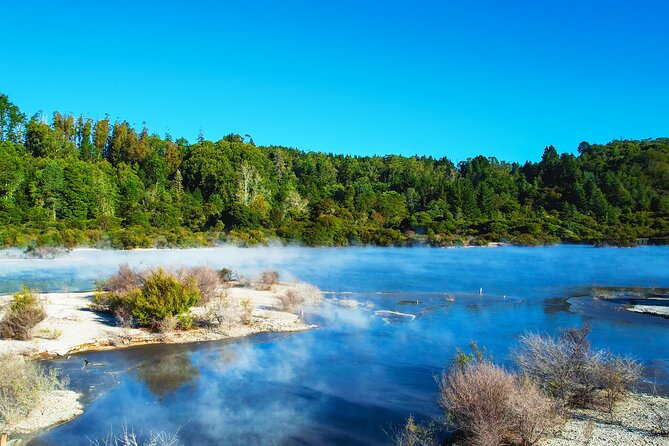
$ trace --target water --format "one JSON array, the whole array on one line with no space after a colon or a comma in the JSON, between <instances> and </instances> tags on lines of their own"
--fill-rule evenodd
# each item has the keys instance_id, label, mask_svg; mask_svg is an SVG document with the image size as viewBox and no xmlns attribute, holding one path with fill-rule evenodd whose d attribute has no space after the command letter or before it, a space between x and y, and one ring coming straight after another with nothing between
<instances>
[{"instance_id":1,"label":"water","mask_svg":"<svg viewBox=\"0 0 669 446\"><path fill-rule=\"evenodd\" d=\"M629 249L558 246L545 248L475 248L471 249L381 248L308 249L304 248L228 248L162 251L148 250L127 252L80 250L54 260L19 260L6 253L0 261L0 291L12 291L23 283L45 290L90 290L94 280L123 262L139 265L207 263L216 267L230 266L248 276L270 268L279 270L283 277L308 281L331 293L322 307L307 310L306 317L322 327L305 333L261 335L241 340L170 346L146 346L111 352L85 353L87 360L101 365L83 367L82 355L51 362L71 378L71 387L85 393L86 411L80 418L36 437L31 445L84 445L126 425L143 434L153 431L177 432L185 444L210 445L363 445L388 444L387 431L411 414L420 419L438 417L436 376L457 350L474 339L494 354L494 359L511 367L508 355L518 336L528 330L552 333L561 328L591 323L593 346L636 357L647 365L646 381L654 381L662 393L669 393L669 319L617 311L583 311L570 307L568 298L592 286L669 287L669 247L648 247ZM334 305L332 299L356 299L364 305L354 309ZM415 319L377 312L390 310L415 315ZM456 301L450 302L446 293L452 293Z\"/></svg>"}]
</instances>

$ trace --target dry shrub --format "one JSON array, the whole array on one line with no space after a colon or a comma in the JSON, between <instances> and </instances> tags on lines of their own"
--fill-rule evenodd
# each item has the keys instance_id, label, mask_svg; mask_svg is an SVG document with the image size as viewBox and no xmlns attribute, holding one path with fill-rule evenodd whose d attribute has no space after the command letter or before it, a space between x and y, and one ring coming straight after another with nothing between
<instances>
[{"instance_id":1,"label":"dry shrub","mask_svg":"<svg viewBox=\"0 0 669 446\"><path fill-rule=\"evenodd\" d=\"M399 429L391 429L389 436L393 445L398 446L436 446L439 444L437 440L437 430L434 424L416 423L413 416L409 416L404 426Z\"/></svg>"},{"instance_id":2,"label":"dry shrub","mask_svg":"<svg viewBox=\"0 0 669 446\"><path fill-rule=\"evenodd\" d=\"M468 444L480 446L496 446L500 444L513 425L513 419L509 409L508 400L515 387L515 379L511 374L488 361L484 361L467 364L461 367L452 367L449 371L442 374L440 385L440 405L446 412L449 420L463 435L465 440Z\"/></svg>"},{"instance_id":3,"label":"dry shrub","mask_svg":"<svg viewBox=\"0 0 669 446\"><path fill-rule=\"evenodd\" d=\"M607 412L612 415L614 406L622 398L634 387L641 377L642 369L637 361L630 359L617 357L613 357L599 363L596 370L596 373L599 385L603 391L604 401L604 405Z\"/></svg>"},{"instance_id":4,"label":"dry shrub","mask_svg":"<svg viewBox=\"0 0 669 446\"><path fill-rule=\"evenodd\" d=\"M275 271L266 271L262 273L260 278L256 284L256 289L265 291L271 289L273 285L277 284L279 279L279 273Z\"/></svg>"},{"instance_id":5,"label":"dry shrub","mask_svg":"<svg viewBox=\"0 0 669 446\"><path fill-rule=\"evenodd\" d=\"M580 329L569 329L564 331L556 338L534 334L526 334L521 337L519 346L513 354L516 363L523 373L548 394L559 401L563 412L569 404L582 405L591 402L595 391L598 386L597 372L602 360L602 353L590 350L590 345L587 336L590 328L586 326Z\"/></svg>"},{"instance_id":6,"label":"dry shrub","mask_svg":"<svg viewBox=\"0 0 669 446\"><path fill-rule=\"evenodd\" d=\"M126 426L124 426L120 434L114 434L112 430L107 436L107 437L101 440L90 440L90 444L93 446L181 446L182 444L175 433L174 435L163 432L148 435L150 436L143 440L134 431Z\"/></svg>"},{"instance_id":7,"label":"dry shrub","mask_svg":"<svg viewBox=\"0 0 669 446\"><path fill-rule=\"evenodd\" d=\"M8 305L8 307L0 323L0 337L5 338L19 340L30 340L32 336L31 332L33 328L47 317L46 311L42 303L34 292L24 287L22 291L14 294L13 299Z\"/></svg>"},{"instance_id":8,"label":"dry shrub","mask_svg":"<svg viewBox=\"0 0 669 446\"><path fill-rule=\"evenodd\" d=\"M240 301L241 310L240 317L242 324L247 325L253 325L253 309L254 309L252 301L248 298L245 298Z\"/></svg>"},{"instance_id":9,"label":"dry shrub","mask_svg":"<svg viewBox=\"0 0 669 446\"><path fill-rule=\"evenodd\" d=\"M200 265L192 267L182 268L177 271L177 277L183 282L190 280L194 280L197 287L200 292L201 298L201 303L205 304L217 298L220 292L221 285L221 280L219 272L205 265Z\"/></svg>"},{"instance_id":10,"label":"dry shrub","mask_svg":"<svg viewBox=\"0 0 669 446\"><path fill-rule=\"evenodd\" d=\"M524 446L531 446L536 444L548 435L552 433L557 423L557 415L555 402L547 397L536 385L527 379L521 378L517 381L513 391L509 397L508 406L512 416L514 426L514 430L511 435L518 438L518 443Z\"/></svg>"},{"instance_id":11,"label":"dry shrub","mask_svg":"<svg viewBox=\"0 0 669 446\"><path fill-rule=\"evenodd\" d=\"M284 293L278 296L279 304L279 308L284 311L291 311L298 306L304 303L305 300L303 295L301 295L298 291L293 289L289 289Z\"/></svg>"},{"instance_id":12,"label":"dry shrub","mask_svg":"<svg viewBox=\"0 0 669 446\"><path fill-rule=\"evenodd\" d=\"M2 378L0 382L0 431L5 430L8 426L21 420L40 403L44 395L61 387L57 374L51 369L48 373L36 362L27 360L19 355L0 355L0 364L2 364Z\"/></svg>"},{"instance_id":13,"label":"dry shrub","mask_svg":"<svg viewBox=\"0 0 669 446\"><path fill-rule=\"evenodd\" d=\"M179 322L178 318L175 316L168 316L161 320L156 323L156 328L159 333L164 340L171 340L172 338L173 332L177 329Z\"/></svg>"},{"instance_id":14,"label":"dry shrub","mask_svg":"<svg viewBox=\"0 0 669 446\"><path fill-rule=\"evenodd\" d=\"M106 279L97 282L98 289L104 291L124 294L139 289L142 285L144 280L143 275L141 272L131 268L128 264L121 264L117 272L113 274Z\"/></svg>"}]
</instances>

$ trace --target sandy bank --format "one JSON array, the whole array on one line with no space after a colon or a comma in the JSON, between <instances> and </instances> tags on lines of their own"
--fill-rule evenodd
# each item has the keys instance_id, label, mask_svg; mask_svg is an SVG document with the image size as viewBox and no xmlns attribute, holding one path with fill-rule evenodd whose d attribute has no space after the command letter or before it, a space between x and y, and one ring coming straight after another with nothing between
<instances>
[{"instance_id":1,"label":"sandy bank","mask_svg":"<svg viewBox=\"0 0 669 446\"><path fill-rule=\"evenodd\" d=\"M13 434L28 434L54 426L66 422L75 418L83 413L83 408L79 400L81 395L75 392L67 390L56 390L47 394L37 406L28 414L26 418L15 424L10 426L7 430Z\"/></svg>"},{"instance_id":2,"label":"sandy bank","mask_svg":"<svg viewBox=\"0 0 669 446\"><path fill-rule=\"evenodd\" d=\"M554 437L541 442L540 446L638 446L644 445L651 446L669 446L669 437L657 435L658 426L655 411L665 415L665 421L669 416L669 398L647 395L633 394L616 406L612 418L610 414L586 409L574 411L569 419L558 434Z\"/></svg>"},{"instance_id":3,"label":"sandy bank","mask_svg":"<svg viewBox=\"0 0 669 446\"><path fill-rule=\"evenodd\" d=\"M263 332L290 332L306 330L315 326L304 323L296 314L279 310L279 296L291 288L302 292L308 286L303 284L290 284L282 283L273 286L271 290L261 291L248 287L233 287L226 290L227 299L234 304L248 298L253 306L253 323L248 325L237 323L230 323L216 330L200 328L184 331L178 331L168 336L137 328L125 328L118 326L110 315L90 310L90 304L94 296L93 292L77 293L47 293L39 295L44 302L48 318L33 329L34 339L29 341L21 341L0 339L0 353L16 353L34 357L62 355L85 351L119 348L135 345L153 343L179 343L216 340L246 336ZM11 295L0 295L0 308L12 299ZM206 312L208 308L194 307L192 312L196 315Z\"/></svg>"}]
</instances>

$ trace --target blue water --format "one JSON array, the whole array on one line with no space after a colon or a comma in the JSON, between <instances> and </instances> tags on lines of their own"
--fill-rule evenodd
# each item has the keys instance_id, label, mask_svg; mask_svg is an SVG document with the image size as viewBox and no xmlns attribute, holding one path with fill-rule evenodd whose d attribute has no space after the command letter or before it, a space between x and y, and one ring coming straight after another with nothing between
<instances>
[{"instance_id":1,"label":"blue water","mask_svg":"<svg viewBox=\"0 0 669 446\"><path fill-rule=\"evenodd\" d=\"M458 349L475 340L493 353L494 359L510 367L509 350L524 331L554 333L561 328L590 323L592 346L639 358L647 367L646 382L656 382L663 393L669 391L669 319L623 312L575 311L566 299L593 286L669 287L669 247L646 247L631 249L560 246L543 248L483 248L461 249L408 248L230 248L160 251L75 251L55 260L28 260L0 258L0 291L12 291L22 283L45 290L90 290L94 280L124 262L136 265L207 263L216 267L230 266L249 277L271 267L285 278L308 281L329 292L322 307L307 309L305 317L321 328L291 335L261 335L241 340L171 346L152 346L85 354L86 359L102 365L84 367L81 355L50 363L71 377L71 387L85 393L86 408L84 415L33 440L32 445L84 445L126 425L143 434L153 431L177 432L185 444L208 445L360 445L389 444L385 432L411 414L419 418L438 417L436 376ZM374 313L379 310L394 310L416 315L416 319L385 320ZM355 309L336 306L332 299L356 299L365 305ZM446 300L446 293L453 293L456 302Z\"/></svg>"}]
</instances>

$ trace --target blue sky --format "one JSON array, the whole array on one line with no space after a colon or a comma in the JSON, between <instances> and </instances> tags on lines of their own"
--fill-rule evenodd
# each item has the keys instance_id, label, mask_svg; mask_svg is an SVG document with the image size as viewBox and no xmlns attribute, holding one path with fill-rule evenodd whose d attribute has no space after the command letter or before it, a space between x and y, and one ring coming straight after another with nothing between
<instances>
[{"instance_id":1,"label":"blue sky","mask_svg":"<svg viewBox=\"0 0 669 446\"><path fill-rule=\"evenodd\" d=\"M242 2L83 2L8 2L1 7L3 28L0 43L0 90L27 113L56 110L97 117L122 118L140 127L144 120L151 131L194 139L201 128L206 138L215 140L230 132L252 135L257 144L278 144L312 150L357 154L426 154L460 160L482 153L510 161L538 160L545 145L552 144L560 151L574 151L581 140L604 143L612 139L669 136L669 4L665 1L411 1L285 1Z\"/></svg>"}]
</instances>

